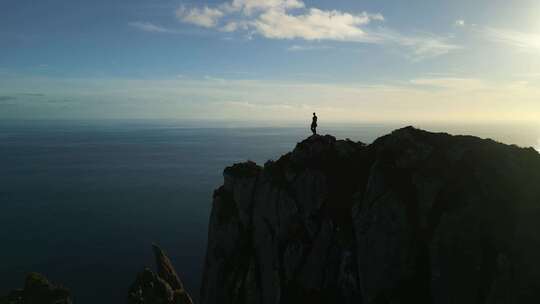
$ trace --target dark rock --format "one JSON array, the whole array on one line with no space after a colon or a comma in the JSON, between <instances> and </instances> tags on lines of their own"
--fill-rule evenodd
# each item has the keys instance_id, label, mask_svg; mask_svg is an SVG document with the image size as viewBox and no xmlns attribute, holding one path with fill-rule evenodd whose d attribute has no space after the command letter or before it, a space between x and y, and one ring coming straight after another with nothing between
<instances>
[{"instance_id":1,"label":"dark rock","mask_svg":"<svg viewBox=\"0 0 540 304\"><path fill-rule=\"evenodd\" d=\"M314 135L298 145L295 150L276 161L267 163L263 169L257 167L252 163L237 165L230 168L251 167L250 174L231 174L231 169L224 170L225 186L215 192L210 227L206 265L201 297L203 303L283 303L311 299L316 302L325 301L353 301L359 298L359 286L356 274L356 261L352 256L354 245L350 209L354 202L353 195L361 184L360 180L351 178L364 169L361 161L349 161L355 156L361 160L365 144L337 140L333 137Z\"/></svg>"},{"instance_id":2,"label":"dark rock","mask_svg":"<svg viewBox=\"0 0 540 304\"><path fill-rule=\"evenodd\" d=\"M0 304L71 304L72 302L69 290L61 286L58 286L51 283L42 275L37 273L29 273L26 278L24 289L12 291L8 296L1 298L0 296Z\"/></svg>"},{"instance_id":3,"label":"dark rock","mask_svg":"<svg viewBox=\"0 0 540 304\"><path fill-rule=\"evenodd\" d=\"M184 290L183 284L179 278L169 258L165 254L158 246L154 244L153 247L156 263L157 272L158 276L164 280L170 285L173 290Z\"/></svg>"},{"instance_id":4,"label":"dark rock","mask_svg":"<svg viewBox=\"0 0 540 304\"><path fill-rule=\"evenodd\" d=\"M328 136L315 135L298 144L294 150L262 168L251 162L235 165L224 170L225 184L215 192L209 231L209 238L201 298L203 304L232 303L454 303L531 303L540 300L540 238L540 162L540 156L533 149L523 149L473 137L431 133L407 127L377 140L369 146Z\"/></svg>"},{"instance_id":5,"label":"dark rock","mask_svg":"<svg viewBox=\"0 0 540 304\"><path fill-rule=\"evenodd\" d=\"M137 278L129 289L127 304L193 304L192 299L186 291L170 260L162 250L157 245L153 245L156 262L157 274L147 268L137 275Z\"/></svg>"}]
</instances>

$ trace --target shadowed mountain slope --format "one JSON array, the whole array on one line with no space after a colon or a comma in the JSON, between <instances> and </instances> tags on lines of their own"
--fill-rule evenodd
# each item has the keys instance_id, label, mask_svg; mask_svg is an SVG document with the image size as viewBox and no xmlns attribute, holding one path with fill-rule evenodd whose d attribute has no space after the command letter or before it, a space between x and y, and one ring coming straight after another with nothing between
<instances>
[{"instance_id":1,"label":"shadowed mountain slope","mask_svg":"<svg viewBox=\"0 0 540 304\"><path fill-rule=\"evenodd\" d=\"M314 135L298 144L293 151L260 167L251 162L231 166L224 171L224 185L215 191L201 298L203 304L232 303L485 303L526 303L540 301L540 191L540 157L535 150L515 147L473 137L431 133L408 127L380 138L370 145L324 136Z\"/></svg>"}]
</instances>

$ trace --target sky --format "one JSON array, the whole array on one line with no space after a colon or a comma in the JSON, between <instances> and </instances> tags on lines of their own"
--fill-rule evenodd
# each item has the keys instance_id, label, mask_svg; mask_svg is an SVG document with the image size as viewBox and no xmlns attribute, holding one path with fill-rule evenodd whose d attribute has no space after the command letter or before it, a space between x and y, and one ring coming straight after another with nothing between
<instances>
[{"instance_id":1,"label":"sky","mask_svg":"<svg viewBox=\"0 0 540 304\"><path fill-rule=\"evenodd\" d=\"M414 122L418 121L469 122L540 122L540 2L536 0L410 0L406 1L378 0L240 0L218 1L122 0L47 0L0 0L0 119L165 119L279 121L309 120L312 112L317 112L320 120L343 122Z\"/></svg>"}]
</instances>

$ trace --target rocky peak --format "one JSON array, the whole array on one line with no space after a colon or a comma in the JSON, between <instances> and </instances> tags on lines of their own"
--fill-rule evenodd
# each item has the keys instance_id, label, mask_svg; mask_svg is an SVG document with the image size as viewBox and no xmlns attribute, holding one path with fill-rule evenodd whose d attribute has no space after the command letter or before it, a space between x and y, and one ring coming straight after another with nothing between
<instances>
[{"instance_id":1,"label":"rocky peak","mask_svg":"<svg viewBox=\"0 0 540 304\"><path fill-rule=\"evenodd\" d=\"M169 258L168 258L160 247L154 244L153 247L156 263L157 275L164 280L170 285L173 290L184 290L183 284L177 274Z\"/></svg>"},{"instance_id":2,"label":"rocky peak","mask_svg":"<svg viewBox=\"0 0 540 304\"><path fill-rule=\"evenodd\" d=\"M193 304L192 299L186 291L170 260L161 248L154 244L153 247L156 263L157 273L155 273L146 267L142 272L138 274L136 280L131 286L128 295L127 304Z\"/></svg>"},{"instance_id":3,"label":"rocky peak","mask_svg":"<svg viewBox=\"0 0 540 304\"><path fill-rule=\"evenodd\" d=\"M293 151L260 167L253 163L238 164L225 170L225 184L215 192L210 228L204 279L201 297L203 304L224 303L413 303L505 303L528 302L540 299L540 276L540 264L535 257L540 254L540 238L534 232L540 228L540 191L536 185L540 182L540 156L535 151L472 137L429 132L407 127L380 138L370 145L318 135L311 136L297 145Z\"/></svg>"},{"instance_id":4,"label":"rocky peak","mask_svg":"<svg viewBox=\"0 0 540 304\"><path fill-rule=\"evenodd\" d=\"M326 165L331 165L332 162L340 158L343 159L350 158L355 153L362 149L365 145L362 143L358 143L348 140L336 140L336 138L330 135L312 135L305 140L297 144L293 151L288 156L293 165L300 167L320 167Z\"/></svg>"},{"instance_id":5,"label":"rocky peak","mask_svg":"<svg viewBox=\"0 0 540 304\"><path fill-rule=\"evenodd\" d=\"M70 293L68 289L61 286L50 283L45 276L37 273L29 273L25 280L25 284L23 289L12 291L9 295L4 298L0 297L0 304L71 304L72 302Z\"/></svg>"}]
</instances>

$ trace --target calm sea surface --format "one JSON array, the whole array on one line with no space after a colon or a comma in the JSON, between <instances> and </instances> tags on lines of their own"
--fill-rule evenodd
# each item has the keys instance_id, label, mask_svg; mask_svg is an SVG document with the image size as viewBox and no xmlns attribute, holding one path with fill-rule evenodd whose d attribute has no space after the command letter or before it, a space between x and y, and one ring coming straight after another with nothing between
<instances>
[{"instance_id":1,"label":"calm sea surface","mask_svg":"<svg viewBox=\"0 0 540 304\"><path fill-rule=\"evenodd\" d=\"M86 304L101 303L123 303L129 287L136 275L145 265L154 267L151 245L154 241L167 251L189 290L197 298L206 246L207 228L213 190L222 183L222 170L226 166L249 159L261 164L291 150L295 144L309 135L309 128L293 127L281 128L236 126L223 123L224 128L192 123L124 121L116 122L0 122L0 295L11 289L22 287L25 273L32 271L40 272L71 289L76 303ZM493 126L489 125L461 126L426 125L421 127L436 131L473 134L523 146L538 146L539 128L532 126ZM320 131L339 137L368 142L398 127L398 125L334 125Z\"/></svg>"}]
</instances>

